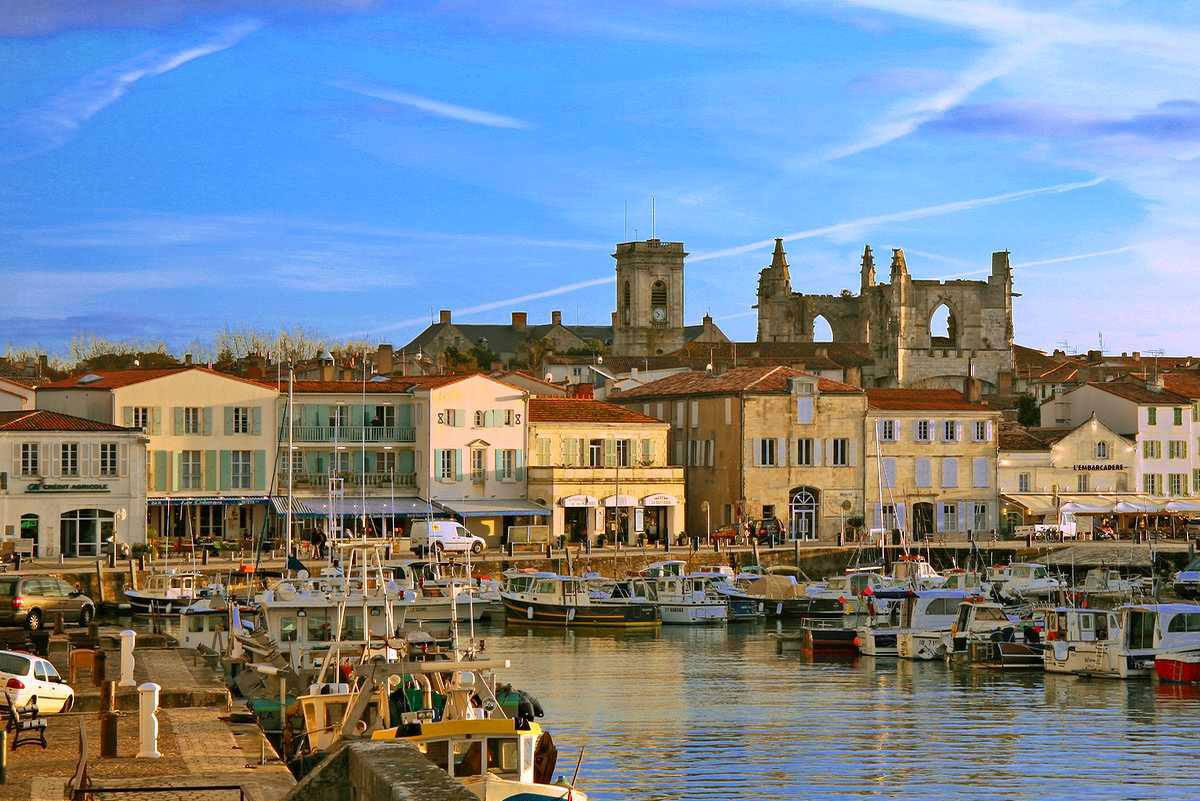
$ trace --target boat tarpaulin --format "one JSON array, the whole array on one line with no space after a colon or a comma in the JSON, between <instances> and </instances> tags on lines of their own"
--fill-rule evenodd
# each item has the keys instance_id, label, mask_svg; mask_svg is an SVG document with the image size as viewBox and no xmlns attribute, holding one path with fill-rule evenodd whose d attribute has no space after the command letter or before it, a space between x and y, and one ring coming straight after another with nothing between
<instances>
[{"instance_id":1,"label":"boat tarpaulin","mask_svg":"<svg viewBox=\"0 0 1200 801\"><path fill-rule=\"evenodd\" d=\"M545 517L551 514L549 509L534 502L523 499L472 499L468 500L439 500L434 503L451 513L465 518L474 517L522 516L534 516Z\"/></svg>"}]
</instances>

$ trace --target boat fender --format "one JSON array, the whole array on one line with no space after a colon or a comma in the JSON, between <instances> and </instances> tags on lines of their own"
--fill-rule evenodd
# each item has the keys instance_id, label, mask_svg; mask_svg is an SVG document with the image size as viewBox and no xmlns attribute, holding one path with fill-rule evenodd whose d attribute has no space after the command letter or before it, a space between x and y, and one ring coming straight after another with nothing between
<instances>
[{"instance_id":1,"label":"boat fender","mask_svg":"<svg viewBox=\"0 0 1200 801\"><path fill-rule=\"evenodd\" d=\"M573 607L569 609L568 608L567 617L568 622L575 620L576 609Z\"/></svg>"},{"instance_id":2,"label":"boat fender","mask_svg":"<svg viewBox=\"0 0 1200 801\"><path fill-rule=\"evenodd\" d=\"M780 603L777 603L776 615L781 617L783 609L783 605L782 602L778 602Z\"/></svg>"},{"instance_id":3,"label":"boat fender","mask_svg":"<svg viewBox=\"0 0 1200 801\"><path fill-rule=\"evenodd\" d=\"M534 617L534 610L532 606L528 606L527 609L527 619L532 620Z\"/></svg>"}]
</instances>

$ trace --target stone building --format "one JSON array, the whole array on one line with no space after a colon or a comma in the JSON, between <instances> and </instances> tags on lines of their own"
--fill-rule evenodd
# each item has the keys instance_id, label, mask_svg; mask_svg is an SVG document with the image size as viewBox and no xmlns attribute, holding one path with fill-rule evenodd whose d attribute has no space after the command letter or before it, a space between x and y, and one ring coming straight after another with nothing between
<instances>
[{"instance_id":1,"label":"stone building","mask_svg":"<svg viewBox=\"0 0 1200 801\"><path fill-rule=\"evenodd\" d=\"M862 436L866 397L859 388L786 367L734 368L718 375L701 370L679 373L609 398L614 401L671 424L670 464L685 466L687 505L687 533L700 536L718 527L751 519L779 519L790 537L834 541L846 520L863 514Z\"/></svg>"},{"instance_id":2,"label":"stone building","mask_svg":"<svg viewBox=\"0 0 1200 801\"><path fill-rule=\"evenodd\" d=\"M873 360L871 385L884 387L961 388L964 377L980 378L985 393L1009 391L1013 368L1012 277L1008 251L994 252L988 280L921 280L910 277L902 249L893 250L889 283L877 283L872 248L865 247L861 263L859 295L844 289L840 295L812 295L794 291L782 239L777 239L771 264L760 272L757 300L759 342L812 342L816 318L824 318L831 330L833 343L865 343ZM936 333L932 324L943 306L947 311L946 331Z\"/></svg>"}]
</instances>

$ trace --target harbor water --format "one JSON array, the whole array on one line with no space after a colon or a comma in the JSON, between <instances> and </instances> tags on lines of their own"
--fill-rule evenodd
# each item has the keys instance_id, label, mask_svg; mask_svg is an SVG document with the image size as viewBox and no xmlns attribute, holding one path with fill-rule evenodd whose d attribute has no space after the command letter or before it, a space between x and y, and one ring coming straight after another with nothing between
<instances>
[{"instance_id":1,"label":"harbor water","mask_svg":"<svg viewBox=\"0 0 1200 801\"><path fill-rule=\"evenodd\" d=\"M558 772L570 780L582 747L579 783L593 799L648 801L655 799L1125 799L1200 799L1200 772L1196 772L1194 724L1200 711L1200 694L1195 689L1159 684L1153 680L1120 681L1049 675L1029 670L1004 671L889 659L821 660L797 653L776 654L773 624L736 624L720 628L670 627L646 633L602 633L497 623L479 628L490 656L510 658L513 668L502 677L538 696L559 749Z\"/></svg>"}]
</instances>

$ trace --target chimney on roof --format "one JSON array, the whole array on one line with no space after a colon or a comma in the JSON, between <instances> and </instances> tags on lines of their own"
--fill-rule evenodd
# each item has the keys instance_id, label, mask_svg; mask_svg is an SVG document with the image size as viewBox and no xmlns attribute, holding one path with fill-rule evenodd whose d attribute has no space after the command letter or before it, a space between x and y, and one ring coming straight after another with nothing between
<instances>
[{"instance_id":1,"label":"chimney on roof","mask_svg":"<svg viewBox=\"0 0 1200 801\"><path fill-rule=\"evenodd\" d=\"M560 310L553 310L551 313L551 324L557 326L562 325L562 314Z\"/></svg>"},{"instance_id":2,"label":"chimney on roof","mask_svg":"<svg viewBox=\"0 0 1200 801\"><path fill-rule=\"evenodd\" d=\"M328 382L334 380L334 363L331 361L325 361L323 360L320 365L321 381Z\"/></svg>"},{"instance_id":3,"label":"chimney on roof","mask_svg":"<svg viewBox=\"0 0 1200 801\"><path fill-rule=\"evenodd\" d=\"M1140 360L1141 356L1140 352L1135 351L1131 353L1131 356L1135 361Z\"/></svg>"},{"instance_id":4,"label":"chimney on roof","mask_svg":"<svg viewBox=\"0 0 1200 801\"><path fill-rule=\"evenodd\" d=\"M48 358L47 354L40 354L38 357L38 377L45 376L49 371L48 362Z\"/></svg>"},{"instance_id":5,"label":"chimney on roof","mask_svg":"<svg viewBox=\"0 0 1200 801\"><path fill-rule=\"evenodd\" d=\"M451 324L451 310L446 309L442 309L439 313L439 323L444 324Z\"/></svg>"},{"instance_id":6,"label":"chimney on roof","mask_svg":"<svg viewBox=\"0 0 1200 801\"><path fill-rule=\"evenodd\" d=\"M1102 356L1102 352L1099 350L1088 350L1087 353L1087 361L1097 361L1101 360Z\"/></svg>"},{"instance_id":7,"label":"chimney on roof","mask_svg":"<svg viewBox=\"0 0 1200 801\"><path fill-rule=\"evenodd\" d=\"M511 326L518 331L524 331L527 323L527 312L512 312L511 317Z\"/></svg>"},{"instance_id":8,"label":"chimney on roof","mask_svg":"<svg viewBox=\"0 0 1200 801\"><path fill-rule=\"evenodd\" d=\"M184 353L184 364L187 366L192 366L193 362L193 358L191 353Z\"/></svg>"},{"instance_id":9,"label":"chimney on roof","mask_svg":"<svg viewBox=\"0 0 1200 801\"><path fill-rule=\"evenodd\" d=\"M978 403L981 401L982 387L982 383L979 379L969 376L964 379L963 395L966 401L973 403Z\"/></svg>"},{"instance_id":10,"label":"chimney on roof","mask_svg":"<svg viewBox=\"0 0 1200 801\"><path fill-rule=\"evenodd\" d=\"M394 369L394 349L392 345L388 344L379 344L377 350L375 362L376 373L383 375L391 375Z\"/></svg>"}]
</instances>

